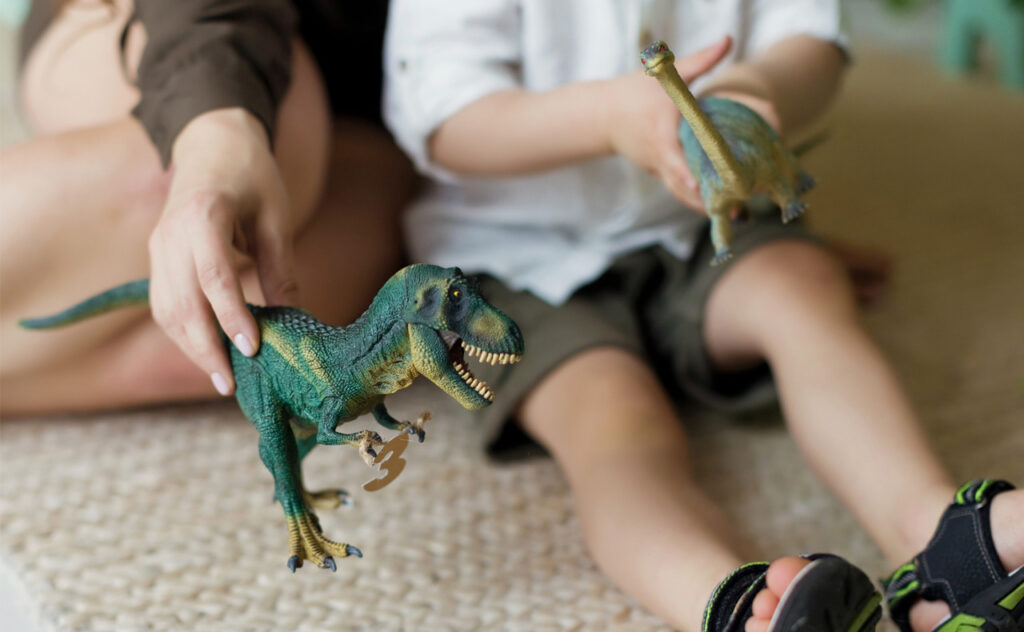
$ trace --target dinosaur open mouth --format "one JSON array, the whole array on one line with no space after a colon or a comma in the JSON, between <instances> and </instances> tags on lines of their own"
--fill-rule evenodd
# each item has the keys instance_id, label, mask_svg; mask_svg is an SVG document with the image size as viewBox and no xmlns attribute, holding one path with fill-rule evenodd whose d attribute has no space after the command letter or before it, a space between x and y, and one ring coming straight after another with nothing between
<instances>
[{"instance_id":1,"label":"dinosaur open mouth","mask_svg":"<svg viewBox=\"0 0 1024 632\"><path fill-rule=\"evenodd\" d=\"M491 365L506 364L512 364L517 362L522 358L518 354L489 352L466 342L453 332L445 330L439 332L442 339L449 348L449 359L455 371L466 384L480 395L489 401L493 401L494 393L486 383L472 374L469 368L466 356L475 357L480 361Z\"/></svg>"}]
</instances>

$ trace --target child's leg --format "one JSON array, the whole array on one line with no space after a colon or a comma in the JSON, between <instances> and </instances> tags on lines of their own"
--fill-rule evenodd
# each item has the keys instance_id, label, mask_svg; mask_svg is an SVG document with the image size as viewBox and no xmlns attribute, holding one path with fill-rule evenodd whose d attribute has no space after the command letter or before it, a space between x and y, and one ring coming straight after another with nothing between
<instances>
[{"instance_id":1,"label":"child's leg","mask_svg":"<svg viewBox=\"0 0 1024 632\"><path fill-rule=\"evenodd\" d=\"M765 245L738 261L713 290L706 312L705 333L708 350L718 367L738 368L757 358L767 358L773 369L788 424L797 443L808 462L867 529L895 568L923 549L956 488L934 454L893 371L861 325L845 273L823 249L805 242L783 241ZM1020 516L1024 501L1020 491L997 496L992 507L997 549L1024 557L1024 542L1019 531L1005 530L1002 516Z\"/></svg>"},{"instance_id":2,"label":"child's leg","mask_svg":"<svg viewBox=\"0 0 1024 632\"><path fill-rule=\"evenodd\" d=\"M597 563L612 580L672 625L685 630L699 631L703 608L716 585L742 561L725 534L731 532L723 517L692 480L684 433L671 404L652 371L631 352L605 346L580 353L559 366L528 395L521 407L520 418L525 429L551 451L567 475L587 544Z\"/></svg>"}]
</instances>

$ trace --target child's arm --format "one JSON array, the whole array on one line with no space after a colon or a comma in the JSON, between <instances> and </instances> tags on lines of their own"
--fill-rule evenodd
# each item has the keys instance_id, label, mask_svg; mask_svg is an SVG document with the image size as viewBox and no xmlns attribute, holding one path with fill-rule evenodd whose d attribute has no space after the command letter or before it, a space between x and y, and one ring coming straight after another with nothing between
<instances>
[{"instance_id":1,"label":"child's arm","mask_svg":"<svg viewBox=\"0 0 1024 632\"><path fill-rule=\"evenodd\" d=\"M726 97L742 102L761 114L779 132L784 135L804 127L823 113L838 90L845 65L844 53L834 44L808 35L798 35L781 40L750 60L738 63L725 69L704 88L703 93Z\"/></svg>"},{"instance_id":2,"label":"child's arm","mask_svg":"<svg viewBox=\"0 0 1024 632\"><path fill-rule=\"evenodd\" d=\"M609 80L572 83L543 93L520 90L505 90L488 95L464 107L442 123L430 138L429 149L432 160L450 171L464 175L497 176L535 172L619 152L650 172L657 174L675 196L691 206L702 207L677 138L679 113L657 83L638 72ZM676 65L684 79L689 81L708 71L728 52L731 41L724 37L720 42L693 55L677 60Z\"/></svg>"},{"instance_id":3,"label":"child's arm","mask_svg":"<svg viewBox=\"0 0 1024 632\"><path fill-rule=\"evenodd\" d=\"M704 208L676 137L680 114L655 82L639 73L608 80L570 84L542 94L513 89L494 93L468 105L443 122L429 140L430 158L450 171L465 175L498 176L539 171L617 152L658 176L677 199L694 208ZM776 43L752 59L727 68L702 92L739 100L761 114L781 134L805 126L823 112L837 91L845 62L838 46L811 36L794 36ZM682 76L688 82L707 71L727 53L730 41L726 39L713 46L676 62Z\"/></svg>"}]
</instances>

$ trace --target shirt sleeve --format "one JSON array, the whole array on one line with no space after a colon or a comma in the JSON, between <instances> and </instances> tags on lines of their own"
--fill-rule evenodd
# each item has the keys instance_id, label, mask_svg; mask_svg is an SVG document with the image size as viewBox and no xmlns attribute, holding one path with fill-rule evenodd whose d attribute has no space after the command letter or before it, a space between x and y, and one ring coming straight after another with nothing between
<instances>
[{"instance_id":1,"label":"shirt sleeve","mask_svg":"<svg viewBox=\"0 0 1024 632\"><path fill-rule=\"evenodd\" d=\"M450 182L458 177L430 161L428 139L441 123L469 104L491 93L520 87L520 14L516 0L445 0L438 2L419 0L393 0L385 40L385 63L384 119L399 144L411 157L420 171Z\"/></svg>"},{"instance_id":2,"label":"shirt sleeve","mask_svg":"<svg viewBox=\"0 0 1024 632\"><path fill-rule=\"evenodd\" d=\"M172 146L179 133L193 118L207 111L229 107L243 107L252 113L265 127L269 138L273 141L277 109L290 81L291 57L291 38L296 29L296 14L289 0L144 0L135 3L135 16L146 29L147 42L139 64L137 84L142 96L132 112L142 124L155 145L165 167L170 163Z\"/></svg>"},{"instance_id":3,"label":"shirt sleeve","mask_svg":"<svg viewBox=\"0 0 1024 632\"><path fill-rule=\"evenodd\" d=\"M840 47L846 57L850 58L849 39L839 0L756 0L753 4L747 53L753 55L785 38L797 35L809 35L835 44Z\"/></svg>"}]
</instances>

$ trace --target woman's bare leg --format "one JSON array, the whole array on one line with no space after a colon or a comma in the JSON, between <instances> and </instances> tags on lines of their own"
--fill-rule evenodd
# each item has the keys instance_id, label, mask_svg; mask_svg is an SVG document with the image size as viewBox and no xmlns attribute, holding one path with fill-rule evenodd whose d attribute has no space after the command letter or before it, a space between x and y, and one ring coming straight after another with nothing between
<instances>
[{"instance_id":1,"label":"woman's bare leg","mask_svg":"<svg viewBox=\"0 0 1024 632\"><path fill-rule=\"evenodd\" d=\"M0 152L6 178L17 185L0 189L0 219L7 230L0 232L0 282L5 290L0 310L0 412L8 415L105 408L214 396L207 377L194 368L140 309L124 311L53 332L27 332L16 328L18 318L54 312L105 288L148 274L147 238L161 211L168 179L140 125L127 115L137 96L118 72L96 74L111 85L90 84L83 109L53 107L49 99L72 105L75 85L67 64L117 63L113 44L121 27L81 28L82 14L67 10L42 39L26 65L24 100L32 126L49 134ZM396 217L412 184L411 169L382 133L350 125L341 125L332 138L323 87L307 50L297 45L291 86L280 111L275 151L292 203L297 226L296 263L306 301L316 314L341 323L368 304L367 287L388 275L398 263ZM129 61L137 60L140 38L132 34ZM250 301L261 299L252 277L246 284ZM363 178L350 177L347 170L362 164ZM78 57L68 61L60 53L73 50ZM341 167L328 167L332 155ZM110 97L97 104L95 94ZM58 67L50 76L36 76Z\"/></svg>"},{"instance_id":2,"label":"woman's bare leg","mask_svg":"<svg viewBox=\"0 0 1024 632\"><path fill-rule=\"evenodd\" d=\"M673 626L684 630L699 631L703 609L715 586L742 561L723 516L692 480L684 432L668 398L651 370L635 356L620 349L599 348L576 355L552 372L525 400L519 414L524 428L552 453L568 477L585 539L597 564L615 583Z\"/></svg>"}]
</instances>

